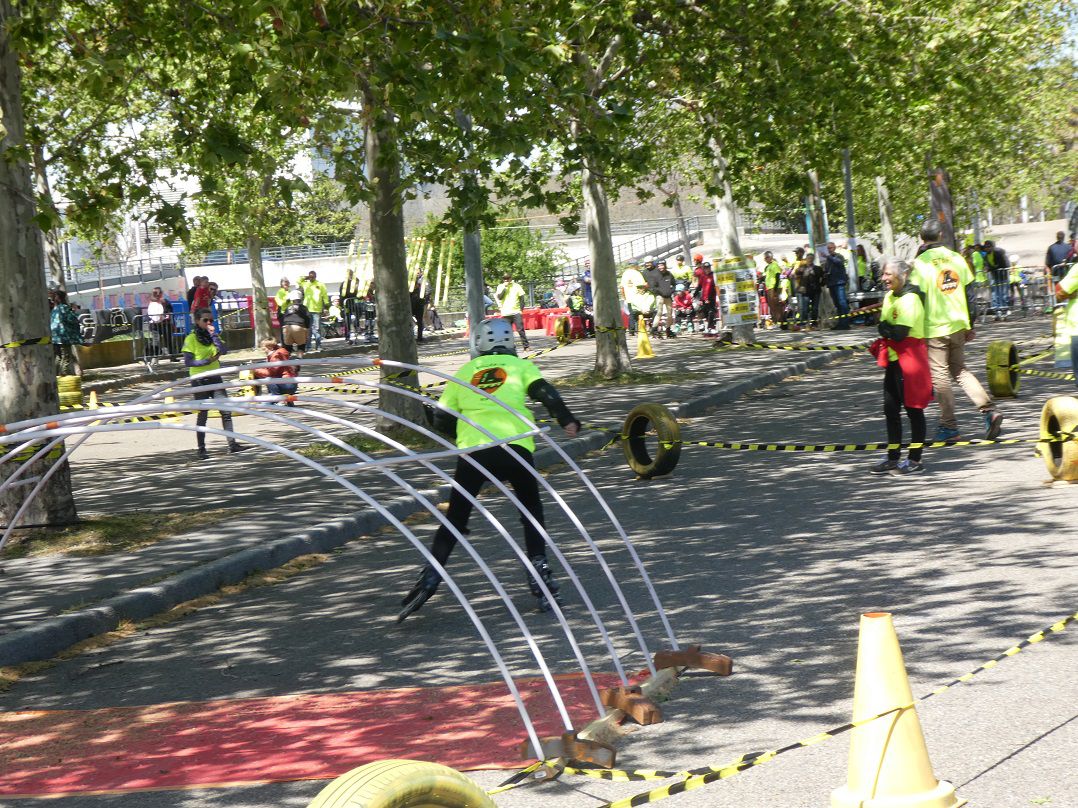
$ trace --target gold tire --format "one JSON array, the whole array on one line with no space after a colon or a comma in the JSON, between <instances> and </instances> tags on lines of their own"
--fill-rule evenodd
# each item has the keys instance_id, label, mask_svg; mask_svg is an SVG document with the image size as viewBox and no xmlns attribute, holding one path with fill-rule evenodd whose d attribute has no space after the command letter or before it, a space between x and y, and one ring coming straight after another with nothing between
<instances>
[{"instance_id":1,"label":"gold tire","mask_svg":"<svg viewBox=\"0 0 1078 808\"><path fill-rule=\"evenodd\" d=\"M386 760L361 766L331 781L309 804L309 808L495 808L495 804L480 787L471 780L453 769L434 763L404 760Z\"/></svg>"},{"instance_id":2,"label":"gold tire","mask_svg":"<svg viewBox=\"0 0 1078 808\"><path fill-rule=\"evenodd\" d=\"M992 342L988 345L986 361L987 367L987 380L990 392L996 397L1016 397L1019 386L1019 374L1016 366L1019 360L1018 350L1013 342L1002 340Z\"/></svg>"},{"instance_id":3,"label":"gold tire","mask_svg":"<svg viewBox=\"0 0 1078 808\"><path fill-rule=\"evenodd\" d=\"M571 339L571 322L569 317L564 315L558 317L555 322L554 334L559 344L564 345L568 343Z\"/></svg>"},{"instance_id":4,"label":"gold tire","mask_svg":"<svg viewBox=\"0 0 1078 808\"><path fill-rule=\"evenodd\" d=\"M1055 396L1046 401L1041 414L1040 431L1042 440L1049 440L1060 433L1078 433L1078 399L1073 396ZM1044 459L1049 472L1053 478L1070 482L1078 480L1078 441L1072 438L1068 440L1038 444L1038 451Z\"/></svg>"},{"instance_id":5,"label":"gold tire","mask_svg":"<svg viewBox=\"0 0 1078 808\"><path fill-rule=\"evenodd\" d=\"M670 473L676 466L681 452L681 441L680 428L676 419L669 409L658 403L639 404L626 417L622 431L622 446L628 466L642 478L647 479ZM645 437L653 426L657 440L655 457L650 456Z\"/></svg>"}]
</instances>

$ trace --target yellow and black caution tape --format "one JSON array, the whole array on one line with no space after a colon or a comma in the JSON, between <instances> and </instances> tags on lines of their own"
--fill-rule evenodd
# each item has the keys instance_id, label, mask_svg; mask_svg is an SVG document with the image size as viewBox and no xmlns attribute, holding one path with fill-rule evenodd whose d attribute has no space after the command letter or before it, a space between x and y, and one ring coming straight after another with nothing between
<instances>
[{"instance_id":1,"label":"yellow and black caution tape","mask_svg":"<svg viewBox=\"0 0 1078 808\"><path fill-rule=\"evenodd\" d=\"M946 691L960 684L964 684L979 674L996 666L1000 662L1007 658L1014 656L1026 648L1047 639L1053 634L1061 633L1069 624L1078 620L1078 610L1070 615L1035 633L976 668L944 685L936 688L917 700L922 701Z\"/></svg>"},{"instance_id":2,"label":"yellow and black caution tape","mask_svg":"<svg viewBox=\"0 0 1078 808\"><path fill-rule=\"evenodd\" d=\"M799 351L866 351L871 343L848 345L818 345L759 343L746 343L742 344L722 343L715 346L720 350L755 349Z\"/></svg>"},{"instance_id":3,"label":"yellow and black caution tape","mask_svg":"<svg viewBox=\"0 0 1078 808\"><path fill-rule=\"evenodd\" d=\"M10 349L32 345L46 345L52 343L51 336L46 336L44 337L30 339L18 340L6 343L0 344L0 348Z\"/></svg>"},{"instance_id":4,"label":"yellow and black caution tape","mask_svg":"<svg viewBox=\"0 0 1078 808\"><path fill-rule=\"evenodd\" d=\"M1070 373L1034 370L1029 368L1014 366L1011 369L1018 373L1039 377L1046 378L1074 381L1075 377L1074 373Z\"/></svg>"},{"instance_id":5,"label":"yellow and black caution tape","mask_svg":"<svg viewBox=\"0 0 1078 808\"><path fill-rule=\"evenodd\" d=\"M687 441L663 442L664 448L671 448L676 445L716 448L737 451L765 451L801 453L834 453L872 451L917 448L931 449L956 447L1064 442L1075 439L1068 433L1056 433L1057 437L1051 438L1020 438L953 440L918 443L914 442L897 444L885 443L833 444L777 443Z\"/></svg>"},{"instance_id":6,"label":"yellow and black caution tape","mask_svg":"<svg viewBox=\"0 0 1078 808\"><path fill-rule=\"evenodd\" d=\"M29 460L39 449L37 446L32 446L18 452L7 459L12 461L23 462ZM58 444L47 452L43 457L38 459L56 460L62 456L64 449L62 445ZM0 455L2 455L4 450L0 448Z\"/></svg>"},{"instance_id":7,"label":"yellow and black caution tape","mask_svg":"<svg viewBox=\"0 0 1078 808\"><path fill-rule=\"evenodd\" d=\"M642 781L681 778L679 781L626 798L604 804L598 808L630 808L651 803L702 787L712 782L730 778L741 772L769 761L780 755L797 749L815 745L887 716L900 713L914 707L914 702L893 708L887 711L833 728L810 737L767 752L745 754L728 763L678 771L648 770L623 771L588 767L565 767L566 773L613 781ZM921 696L917 701L923 701L973 679L977 675L996 666L1001 660L1014 656L1026 648L1063 631L1071 623L1078 620L1077 611L1028 637L977 668ZM545 762L541 761L528 767L527 772L533 771Z\"/></svg>"}]
</instances>

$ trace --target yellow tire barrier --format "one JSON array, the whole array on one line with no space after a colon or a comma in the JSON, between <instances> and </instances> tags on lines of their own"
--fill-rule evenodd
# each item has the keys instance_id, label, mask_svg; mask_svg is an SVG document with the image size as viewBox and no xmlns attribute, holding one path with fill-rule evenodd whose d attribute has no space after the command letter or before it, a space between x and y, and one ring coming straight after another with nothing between
<instances>
[{"instance_id":1,"label":"yellow tire barrier","mask_svg":"<svg viewBox=\"0 0 1078 808\"><path fill-rule=\"evenodd\" d=\"M333 780L309 804L308 808L454 808L495 808L495 804L477 784L453 769L433 763L404 760L387 760L361 766Z\"/></svg>"},{"instance_id":2,"label":"yellow tire barrier","mask_svg":"<svg viewBox=\"0 0 1078 808\"><path fill-rule=\"evenodd\" d=\"M987 379L990 392L997 397L1016 397L1019 386L1019 376L1017 367L1019 360L1018 350L1013 342L1002 340L990 342L987 349Z\"/></svg>"},{"instance_id":3,"label":"yellow tire barrier","mask_svg":"<svg viewBox=\"0 0 1078 808\"><path fill-rule=\"evenodd\" d=\"M558 317L555 322L554 335L559 345L563 345L568 344L571 340L571 321L569 317L564 315Z\"/></svg>"},{"instance_id":4,"label":"yellow tire barrier","mask_svg":"<svg viewBox=\"0 0 1078 808\"><path fill-rule=\"evenodd\" d=\"M75 375L57 377L57 384L59 404L64 407L77 407L83 405L82 383L82 377Z\"/></svg>"},{"instance_id":5,"label":"yellow tire barrier","mask_svg":"<svg viewBox=\"0 0 1078 808\"><path fill-rule=\"evenodd\" d=\"M657 402L637 405L627 416L622 429L622 445L626 460L630 468L644 480L670 473L676 466L680 456L682 443L679 425L670 410ZM657 446L654 458L649 453L645 437L652 426L657 437Z\"/></svg>"},{"instance_id":6,"label":"yellow tire barrier","mask_svg":"<svg viewBox=\"0 0 1078 808\"><path fill-rule=\"evenodd\" d=\"M1058 440L1059 433L1073 433L1078 431L1078 398L1071 396L1055 396L1047 400L1042 410L1040 426L1041 438L1045 442L1038 444L1038 451L1044 459L1049 472L1053 478L1070 482L1078 480L1078 441L1070 440L1062 441Z\"/></svg>"}]
</instances>

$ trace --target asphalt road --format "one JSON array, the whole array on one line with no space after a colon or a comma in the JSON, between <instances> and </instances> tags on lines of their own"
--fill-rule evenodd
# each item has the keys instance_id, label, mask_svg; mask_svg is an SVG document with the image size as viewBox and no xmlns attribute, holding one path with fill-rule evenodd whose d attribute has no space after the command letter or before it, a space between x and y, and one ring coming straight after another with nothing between
<instances>
[{"instance_id":1,"label":"asphalt road","mask_svg":"<svg viewBox=\"0 0 1078 808\"><path fill-rule=\"evenodd\" d=\"M876 454L802 455L687 449L673 475L649 482L633 481L617 451L589 457L582 464L635 540L681 639L732 655L736 673L731 678L687 677L664 708L668 720L627 737L617 761L621 768L690 768L784 745L849 720L859 614L869 610L893 611L915 696L953 679L1078 608L1072 525L1078 513L1072 487L1046 484L1047 473L1029 445L934 450L926 454L927 474L914 479L877 478L866 473ZM444 593L399 629L393 625L394 602L414 576L415 554L389 535L350 544L325 565L276 586L249 592L108 649L71 660L19 684L0 698L0 709L86 708L169 701L496 680L496 674L468 621ZM1078 805L1072 762L1078 752L1078 628L1074 628L919 706L935 770L976 806ZM880 370L861 356L770 388L685 424L688 439L842 442L883 440ZM797 807L827 805L829 792L845 780L847 742L842 738L785 755L728 781L669 800L671 806ZM298 783L60 799L61 808L305 805L324 783ZM552 785L511 791L496 798L502 806L588 806L648 789L648 783L613 783L568 777ZM1035 436L1039 408L1047 395L1072 392L1067 383L1026 377L1021 399L1003 403L1006 436ZM626 665L642 664L598 571L576 542L566 542L575 567L602 603ZM477 575L461 578L483 616L497 623L509 664L523 676L535 667ZM596 507L564 469L548 476L610 549L615 545ZM529 601L507 552L488 528L473 535L509 582L520 606ZM537 614L526 618L556 670L575 669L551 623ZM659 627L638 585L629 584L630 596L653 643ZM971 434L977 427L976 412L959 394L962 425ZM597 643L587 644L589 663L609 670ZM579 602L569 598L575 629L588 630ZM633 579L624 554L612 554L619 577ZM473 775L487 787L505 777L504 771ZM570 536L566 520L553 516L551 529ZM30 808L37 800L0 801L7 808ZM500 509L512 531L516 520Z\"/></svg>"}]
</instances>

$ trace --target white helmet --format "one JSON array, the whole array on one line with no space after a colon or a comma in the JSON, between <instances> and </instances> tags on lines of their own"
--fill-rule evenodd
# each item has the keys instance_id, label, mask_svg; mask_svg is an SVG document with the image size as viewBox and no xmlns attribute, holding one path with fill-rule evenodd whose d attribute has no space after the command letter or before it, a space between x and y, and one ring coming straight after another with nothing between
<instances>
[{"instance_id":1,"label":"white helmet","mask_svg":"<svg viewBox=\"0 0 1078 808\"><path fill-rule=\"evenodd\" d=\"M289 293L289 301L296 303L302 302L303 298L303 293L299 289L293 290Z\"/></svg>"},{"instance_id":2,"label":"white helmet","mask_svg":"<svg viewBox=\"0 0 1078 808\"><path fill-rule=\"evenodd\" d=\"M474 334L474 346L480 355L503 353L516 354L512 328L509 322L502 318L486 318L479 323Z\"/></svg>"}]
</instances>

